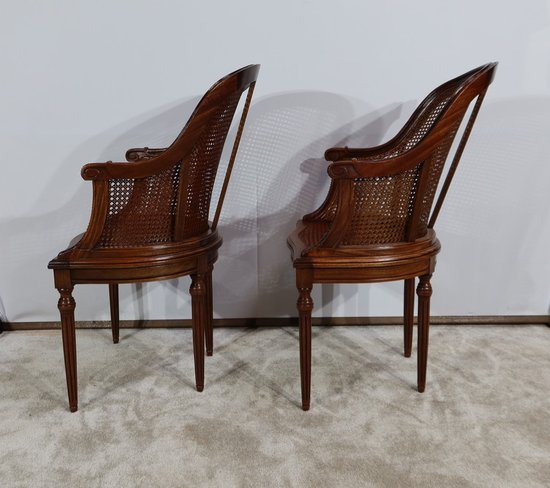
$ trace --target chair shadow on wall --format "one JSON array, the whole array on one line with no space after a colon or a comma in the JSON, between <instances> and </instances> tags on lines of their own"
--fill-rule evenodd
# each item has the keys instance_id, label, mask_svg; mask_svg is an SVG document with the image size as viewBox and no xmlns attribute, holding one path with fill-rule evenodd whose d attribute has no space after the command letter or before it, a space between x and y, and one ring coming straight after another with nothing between
<instances>
[{"instance_id":1,"label":"chair shadow on wall","mask_svg":"<svg viewBox=\"0 0 550 488\"><path fill-rule=\"evenodd\" d=\"M6 314L9 321L29 320L28 315L34 313L43 314L44 309L51 309L56 316L58 295L54 288L52 274L46 267L48 261L67 245L70 239L85 230L90 216L91 198L91 185L80 178L80 169L86 162L111 160L124 162L124 153L129 147L148 145L152 147L166 145L174 139L197 104L199 97L191 97L137 116L123 123L104 131L85 141L68 154L43 186L43 192L36 196L27 213L33 216L0 221L0 231L3 238L0 242L0 251L10 259L3 267L3 276L18 295L40 297L47 290L51 291L43 302L30 300L26 302L26 309L22 312L10 313L9 306ZM103 287L91 286L76 286L77 318L80 311L89 316L91 311L102 311L102 318L108 319L108 294ZM142 317L144 313L143 290L140 284L132 297L123 286L121 297L121 308L133 303L136 315ZM57 193L65 196L63 204L54 210L44 213L42 209L51 206L51 193ZM33 276L33 280L22 280L21 276Z\"/></svg>"},{"instance_id":2,"label":"chair shadow on wall","mask_svg":"<svg viewBox=\"0 0 550 488\"><path fill-rule=\"evenodd\" d=\"M224 241L214 276L215 312L221 317L256 317L295 316L296 290L286 239L297 219L316 208L328 190L327 162L321 157L327 147L343 145L369 147L388 140L415 108L416 103L394 104L375 111L367 111L361 105L335 94L308 92L281 94L258 100L253 104L227 200L254 210L257 200L257 212L252 211L244 218L223 218L221 229ZM437 315L438 296L451 296L456 309L451 314L464 315L464 304L475 303L480 289L455 286L456 280L479 275L480 270L488 267L492 270L491 287L485 287L484 297L493 309L504 299L512 303L517 302L517 284L508 278L509 251L501 242L516 242L518 269L527 286L536 287L532 271L544 265L550 277L550 261L543 264L533 261L532 254L541 255L549 239L541 236L541 229L548 229L550 213L550 196L546 183L550 177L550 166L537 182L532 180L533 168L518 168L517 161L524 159L525 152L540 147L541 156L550 152L545 120L550 107L549 97L523 97L525 98L487 101L468 145L443 209L437 229L444 248L438 268L445 268L434 281L434 309ZM328 308L332 301L344 302L357 297L358 285L322 285L314 298L321 306L323 315L333 315ZM383 293L401 304L403 295L402 283L379 283ZM518 140L509 136L518 126L518 120L525 127L530 127L529 137ZM494 226L504 206L514 225ZM361 296L361 310L369 313L368 292ZM479 212L479 208L490 208L493 201L499 212ZM465 266L464 260L451 258L466 253L472 257ZM511 196L508 202L502 202L502 191ZM250 296L256 296L255 305L245 303ZM368 115L356 116L357 105ZM249 270L245 275L234 271ZM305 145L299 143L310 140L315 141Z\"/></svg>"},{"instance_id":3,"label":"chair shadow on wall","mask_svg":"<svg viewBox=\"0 0 550 488\"><path fill-rule=\"evenodd\" d=\"M402 105L396 104L374 111L358 100L352 100L336 94L321 92L292 92L274 95L253 101L232 176L219 227L224 243L220 251L220 257L214 268L214 317L230 318L295 315L295 293L293 272L286 243L286 237L296 220L324 197L323 188L328 190L327 163L321 156L330 145L371 145L380 142L389 126L400 116ZM161 287L166 316L182 318L190 315L190 303L182 280L176 279L144 285L136 284L126 298L135 304L134 309L140 317L144 316L144 287ZM229 150L222 157L212 202L211 215L216 204L229 157ZM235 137L236 126L228 134L228 142ZM356 117L355 112L358 107L368 114ZM332 299L332 295L324 292L324 299L328 304ZM150 133L156 132L155 121L151 121ZM355 293L356 287L347 293ZM118 140L115 148L121 146Z\"/></svg>"},{"instance_id":4,"label":"chair shadow on wall","mask_svg":"<svg viewBox=\"0 0 550 488\"><path fill-rule=\"evenodd\" d=\"M288 231L302 214L312 209L322 196L326 182L326 163L322 158L325 148L337 144L360 145L378 143L388 127L399 115L400 107L396 104L375 112L362 102L331 93L313 92L295 92L273 95L253 102L219 227L225 241L214 274L215 314L222 317L294 314L294 296L292 271L285 242ZM29 313L51 307L54 316L58 297L45 263L86 227L90 215L91 185L80 179L80 167L90 161L123 161L126 149L137 146L164 147L173 141L198 103L199 97L191 97L140 115L95 135L71 151L52 175L28 212L33 216L0 222L0 229L6 238L1 245L11 260L4 274L15 284L17 274L40 274L19 293L40 296L45 289L51 291L42 302L36 302L35 307L9 316L10 321L26 320ZM185 285L178 279L159 282L120 287L120 312L139 321L148 315L147 296L158 287L163 295L165 317L190 317L190 302ZM108 295L103 286L76 286L77 315L94 315L99 320L109 318ZM62 190L67 197L64 203L53 211L43 213L40 209L50 206L51 189ZM213 200L215 205L229 154L224 153ZM237 219L222 216L232 213L230 207L239 209ZM234 137L237 127L233 127L228 140ZM238 287L234 284L235 276L240 276ZM367 115L356 116L357 108Z\"/></svg>"},{"instance_id":5,"label":"chair shadow on wall","mask_svg":"<svg viewBox=\"0 0 550 488\"><path fill-rule=\"evenodd\" d=\"M214 275L215 311L218 317L239 317L295 315L294 275L285 241L296 220L316 207L326 193L328 178L323 153L327 147L342 144L368 146L388 139L388 127L400 117L404 105L393 105L374 111L363 102L335 94L316 92L295 92L269 96L253 102L229 190L220 228L225 240ZM438 227L444 250L438 266L446 270L435 278L434 310L437 315L438 295L455 296L458 307L475 299L476 287L451 288L453 280L441 280L442 276L477 276L482 262L492 264L495 272L484 291L488 303L510 302L513 306L521 298L517 293L517 282L508 279L508 250L500 242L515 242L516 262L522 262L521 272L526 282L535 286L530 269L548 264L532 262L533 256L540 255L547 241L539 235L548 225L550 203L546 183L550 175L538 168L539 178L533 179L529 161L518 167L528 148L539 148L541 157L550 151L546 122L550 104L548 96L487 101L450 191ZM91 189L79 176L80 167L87 161L121 160L126 149L132 146L164 146L171 142L195 107L199 97L192 97L146 113L96 135L73 150L44 185L43 193L37 196L28 213L34 216L0 221L1 251L11 259L4 264L3 275L16 294L41 297L43 290L51 290L43 302L28 301L25 312L10 313L8 300L4 299L6 320L27 320L26 314L49 306L56 316L57 295L45 263L62 248L71 237L84 230L89 217ZM175 280L121 288L121 310L138 319L146 317L145 298L151 287L161 287L166 312L174 318L190 316L185 286ZM101 311L100 319L108 319L108 295L103 287L76 287L77 314L89 315L94 311ZM494 216L477 210L496 201L518 217L512 225L494 227ZM357 285L351 285L344 293L333 296L332 287L325 285L321 299L322 305L328 305L336 298L345 300L356 295ZM59 208L42 214L53 189L64 192L69 196ZM481 240L486 245L467 252L474 256L465 270L463 261L444 257L459 254ZM402 289L394 284L381 284L387 293L400 301ZM521 141L508 135L517 132L518 120L529 130ZM36 276L22 287L19 275ZM511 198L503 202L500 195L504 187ZM228 158L224 154L219 181ZM496 120L500 129L491 129Z\"/></svg>"},{"instance_id":6,"label":"chair shadow on wall","mask_svg":"<svg viewBox=\"0 0 550 488\"><path fill-rule=\"evenodd\" d=\"M400 116L404 104L393 104L374 111L363 102L331 93L317 92L292 92L268 96L253 103L230 186L227 201L231 205L245 211L247 216L235 219L227 216L231 211L223 212L220 230L224 240L214 274L214 310L219 317L260 317L295 316L296 291L294 283L294 273L285 240L297 221L303 214L311 211L322 202L328 190L329 179L326 170L329 163L323 159L324 151L333 145L368 146L377 144L384 139L389 128ZM324 285L322 300L325 307L333 300L333 285ZM345 290L349 297L356 293L357 285L352 285ZM250 303L250 297L255 297L254 303Z\"/></svg>"}]
</instances>

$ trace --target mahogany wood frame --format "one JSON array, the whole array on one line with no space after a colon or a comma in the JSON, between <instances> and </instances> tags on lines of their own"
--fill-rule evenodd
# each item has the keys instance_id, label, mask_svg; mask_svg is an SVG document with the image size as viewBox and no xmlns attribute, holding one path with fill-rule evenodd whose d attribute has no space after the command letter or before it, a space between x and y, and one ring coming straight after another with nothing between
<instances>
[{"instance_id":1,"label":"mahogany wood frame","mask_svg":"<svg viewBox=\"0 0 550 488\"><path fill-rule=\"evenodd\" d=\"M311 371L311 315L313 307L311 292L314 283L369 283L404 280L404 357L410 357L412 347L415 281L418 276L418 360L417 380L419 393L425 391L430 317L431 277L434 272L440 245L433 228L488 87L493 79L497 63L491 63L473 70L438 87L420 105L400 132L387 143L371 148L331 148L326 151L325 159L332 162L327 169L332 182L328 195L322 206L299 221L287 241L295 269L298 298L301 386L303 411L310 409ZM418 167L418 180L411 193L413 204L406 226L404 238L398 242L369 243L362 245L350 245L345 243L345 236L353 232L352 220L357 208L355 184L370 179L391 178ZM422 227L421 219L429 189L434 154L444 141L449 141L449 148L468 107L476 100L429 220ZM445 107L433 117L433 123L426 133L419 136L414 130L431 106L440 94L445 94ZM314 232L315 227L324 231Z\"/></svg>"},{"instance_id":2,"label":"mahogany wood frame","mask_svg":"<svg viewBox=\"0 0 550 488\"><path fill-rule=\"evenodd\" d=\"M126 152L127 163L92 163L82 167L82 177L93 182L93 199L90 221L86 232L72 240L70 246L49 263L48 267L54 271L54 284L60 295L58 306L60 312L66 376L70 411L74 412L78 409L75 322L74 312L76 304L72 294L75 284L104 283L109 285L111 319L113 342L119 342L118 284L170 279L185 275L191 275L192 320L196 389L202 392L204 384L204 354L205 342L207 354L212 356L213 348L212 315L212 273L222 239L216 228L259 71L259 65L251 65L234 72L219 80L203 97L184 128L172 145L165 149L132 148ZM177 208L175 212L173 237L167 242L105 247L99 243L109 217L110 182L120 179L135 181L157 175L181 163L181 174L177 188ZM189 157L201 161L196 154L197 141L207 136L220 112L220 105L231 99L232 108L223 113L225 124L215 136L220 155L239 98L244 91L248 91L213 222L205 222L205 228L194 235L185 232L185 216L180 209L190 190L188 186L183 190L181 181L185 179ZM210 161L214 179L219 159ZM191 190L200 191L202 181L195 182ZM203 205L210 206L209 194ZM133 201L128 201L127 206L131 206Z\"/></svg>"}]
</instances>

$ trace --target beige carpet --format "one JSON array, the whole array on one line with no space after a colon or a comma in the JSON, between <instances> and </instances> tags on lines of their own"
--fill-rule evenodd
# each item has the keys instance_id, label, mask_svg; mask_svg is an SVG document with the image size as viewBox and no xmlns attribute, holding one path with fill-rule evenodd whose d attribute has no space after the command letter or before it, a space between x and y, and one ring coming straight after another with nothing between
<instances>
[{"instance_id":1,"label":"beige carpet","mask_svg":"<svg viewBox=\"0 0 550 488\"><path fill-rule=\"evenodd\" d=\"M297 487L550 487L550 329L544 326L502 327L434 326L431 335L427 393L415 392L416 370L415 357L406 360L401 354L402 333L399 327L338 327L313 329L312 411L306 413L300 410L297 330L291 328L215 329L215 356L207 359L204 393L195 392L190 329L122 330L120 345L111 344L109 330L77 330L80 400L80 411L72 415L68 410L63 369L60 332L5 332L0 337L0 485L4 487Z\"/></svg>"}]
</instances>

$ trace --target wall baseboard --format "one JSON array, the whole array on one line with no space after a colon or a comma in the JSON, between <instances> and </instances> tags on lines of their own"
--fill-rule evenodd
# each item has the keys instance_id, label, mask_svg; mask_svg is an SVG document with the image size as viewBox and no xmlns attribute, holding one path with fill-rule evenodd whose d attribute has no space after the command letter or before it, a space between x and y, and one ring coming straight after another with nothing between
<instances>
[{"instance_id":1,"label":"wall baseboard","mask_svg":"<svg viewBox=\"0 0 550 488\"><path fill-rule=\"evenodd\" d=\"M497 315L493 316L431 316L431 325L522 325L545 324L550 326L550 315ZM400 316L391 316L387 317L314 317L312 321L313 325L342 326L402 325L404 319ZM242 318L214 319L214 327L274 327L297 326L297 317L284 317L282 318ZM191 319L185 319L179 320L148 319L144 320L120 320L120 328L191 328ZM60 322L3 322L4 331L31 330L47 330L60 328ZM95 329L110 328L110 321L77 321L76 327L82 329Z\"/></svg>"}]
</instances>

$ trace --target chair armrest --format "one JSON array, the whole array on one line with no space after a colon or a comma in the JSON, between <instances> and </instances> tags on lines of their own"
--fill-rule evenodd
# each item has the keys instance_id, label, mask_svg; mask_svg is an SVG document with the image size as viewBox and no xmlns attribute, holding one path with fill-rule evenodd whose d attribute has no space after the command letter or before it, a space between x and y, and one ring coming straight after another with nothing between
<instances>
[{"instance_id":1,"label":"chair armrest","mask_svg":"<svg viewBox=\"0 0 550 488\"><path fill-rule=\"evenodd\" d=\"M350 148L346 146L344 147L334 147L326 150L324 156L326 160L335 162L343 159L347 159L367 157L372 157L386 153L397 143L393 139L381 145L368 148Z\"/></svg>"},{"instance_id":2,"label":"chair armrest","mask_svg":"<svg viewBox=\"0 0 550 488\"><path fill-rule=\"evenodd\" d=\"M132 163L126 162L115 162L109 161L105 162L89 163L83 166L81 173L82 179L96 181L125 178L132 179L143 178L151 176L171 167L177 163L177 159L169 155L169 151L163 151L159 150L159 156L151 156L143 159L139 159Z\"/></svg>"},{"instance_id":3,"label":"chair armrest","mask_svg":"<svg viewBox=\"0 0 550 488\"><path fill-rule=\"evenodd\" d=\"M125 156L127 161L129 162L133 161L137 161L145 159L150 159L157 156L162 153L167 149L165 148L152 148L144 147L142 148L131 148L127 150Z\"/></svg>"},{"instance_id":4,"label":"chair armrest","mask_svg":"<svg viewBox=\"0 0 550 488\"><path fill-rule=\"evenodd\" d=\"M328 168L328 173L333 180L344 179L369 178L394 175L413 168L424 161L433 153L439 142L437 134L432 134L418 144L413 148L396 156L381 160L377 159L370 160L368 157L339 160L330 164Z\"/></svg>"}]
</instances>

